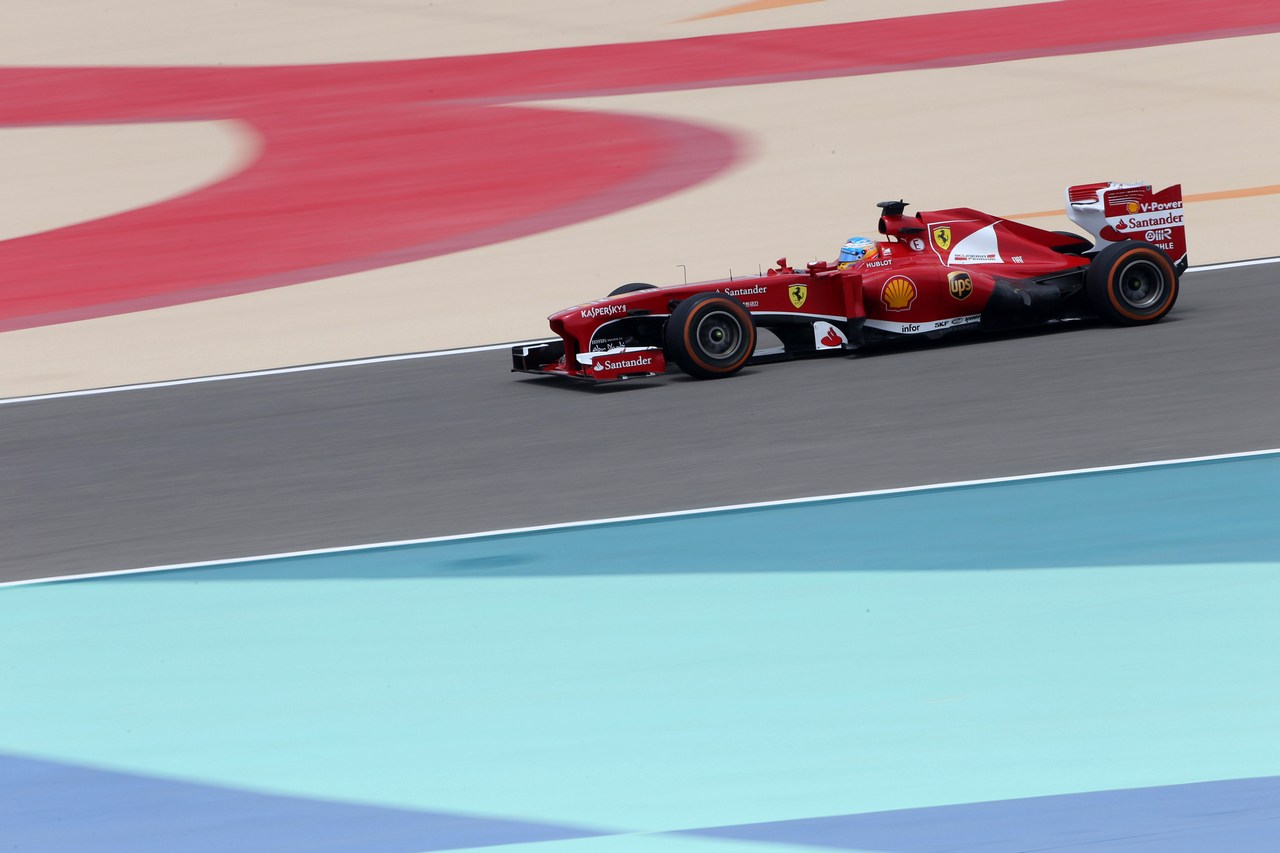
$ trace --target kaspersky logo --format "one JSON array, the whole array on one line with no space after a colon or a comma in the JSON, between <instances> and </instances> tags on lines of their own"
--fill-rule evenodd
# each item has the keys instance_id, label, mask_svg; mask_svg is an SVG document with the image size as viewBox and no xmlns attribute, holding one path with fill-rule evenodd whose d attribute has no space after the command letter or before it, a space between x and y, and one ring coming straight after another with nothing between
<instances>
[{"instance_id":1,"label":"kaspersky logo","mask_svg":"<svg viewBox=\"0 0 1280 853\"><path fill-rule=\"evenodd\" d=\"M603 316L612 316L626 313L627 309L626 304L618 304L604 304L582 309L580 313L581 318L586 319L592 319Z\"/></svg>"}]
</instances>

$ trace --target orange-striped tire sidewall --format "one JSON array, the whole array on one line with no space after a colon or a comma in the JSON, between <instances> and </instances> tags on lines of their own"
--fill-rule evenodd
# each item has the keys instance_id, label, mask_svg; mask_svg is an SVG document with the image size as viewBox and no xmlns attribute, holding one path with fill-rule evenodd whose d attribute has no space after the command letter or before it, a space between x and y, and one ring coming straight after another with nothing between
<instances>
[{"instance_id":1,"label":"orange-striped tire sidewall","mask_svg":"<svg viewBox=\"0 0 1280 853\"><path fill-rule=\"evenodd\" d=\"M1161 317L1170 310L1177 297L1179 284L1177 275L1171 262L1163 253L1144 246L1134 246L1119 257L1108 272L1106 295L1111 307L1119 316L1137 323L1150 322ZM1119 284L1117 277L1134 255L1146 256L1159 266L1165 274L1170 285L1164 300L1156 310L1143 313L1136 313L1129 309L1117 295Z\"/></svg>"},{"instance_id":2,"label":"orange-striped tire sidewall","mask_svg":"<svg viewBox=\"0 0 1280 853\"><path fill-rule=\"evenodd\" d=\"M756 340L756 330L749 313L740 303L725 297L701 300L696 309L690 313L680 331L684 351L692 362L710 374L725 375L739 370L754 352ZM738 319L747 338L747 343L741 356L730 365L716 364L709 364L699 357L693 338L697 320L704 314L707 309L725 311Z\"/></svg>"}]
</instances>

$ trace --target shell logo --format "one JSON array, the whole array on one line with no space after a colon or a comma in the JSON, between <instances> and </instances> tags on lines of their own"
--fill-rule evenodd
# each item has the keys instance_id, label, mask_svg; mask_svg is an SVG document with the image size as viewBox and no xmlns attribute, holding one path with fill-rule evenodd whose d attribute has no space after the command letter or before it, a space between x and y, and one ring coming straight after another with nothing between
<instances>
[{"instance_id":1,"label":"shell logo","mask_svg":"<svg viewBox=\"0 0 1280 853\"><path fill-rule=\"evenodd\" d=\"M1137 213L1139 210L1139 203L1131 201L1126 205L1126 209L1128 213L1133 214Z\"/></svg>"},{"instance_id":2,"label":"shell logo","mask_svg":"<svg viewBox=\"0 0 1280 853\"><path fill-rule=\"evenodd\" d=\"M895 276L887 281L882 288L881 298L887 309L891 311L900 311L909 309L917 296L918 291L913 281L907 277Z\"/></svg>"}]
</instances>

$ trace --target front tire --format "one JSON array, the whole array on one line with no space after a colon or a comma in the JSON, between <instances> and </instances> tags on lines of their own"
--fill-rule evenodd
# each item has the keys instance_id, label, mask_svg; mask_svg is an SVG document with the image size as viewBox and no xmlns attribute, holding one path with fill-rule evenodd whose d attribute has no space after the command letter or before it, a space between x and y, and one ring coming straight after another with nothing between
<instances>
[{"instance_id":1,"label":"front tire","mask_svg":"<svg viewBox=\"0 0 1280 853\"><path fill-rule=\"evenodd\" d=\"M1171 260L1162 250L1148 243L1136 241L1126 241L1110 245L1100 251L1090 265L1086 274L1085 290L1092 309L1109 322L1119 325L1143 325L1156 322L1168 313L1176 301L1179 287L1178 275Z\"/></svg>"},{"instance_id":2,"label":"front tire","mask_svg":"<svg viewBox=\"0 0 1280 853\"><path fill-rule=\"evenodd\" d=\"M692 377L703 379L725 378L738 372L748 361L756 347L756 328L749 311L734 297L718 292L695 294L678 305L667 322L665 337L666 355Z\"/></svg>"}]
</instances>

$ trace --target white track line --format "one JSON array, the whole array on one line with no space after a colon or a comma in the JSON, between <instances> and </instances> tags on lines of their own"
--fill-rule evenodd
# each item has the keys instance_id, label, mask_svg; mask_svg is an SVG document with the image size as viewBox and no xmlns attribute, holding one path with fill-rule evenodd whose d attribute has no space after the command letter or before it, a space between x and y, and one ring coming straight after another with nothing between
<instances>
[{"instance_id":1,"label":"white track line","mask_svg":"<svg viewBox=\"0 0 1280 853\"><path fill-rule=\"evenodd\" d=\"M514 346L545 342L550 339L535 340L444 350L371 357L345 361L329 362L245 372L99 388L0 399L0 405L106 394L118 392L168 387L323 370L337 368L423 359L509 349Z\"/></svg>"},{"instance_id":2,"label":"white track line","mask_svg":"<svg viewBox=\"0 0 1280 853\"><path fill-rule=\"evenodd\" d=\"M270 376L348 367L458 355L507 349L518 345L544 342L548 339L533 340L427 352L392 355L262 370L119 386L7 398L0 398L0 405L98 395L121 392ZM1187 272L1203 272L1259 265L1280 263L1280 257L1222 263L1188 268Z\"/></svg>"},{"instance_id":3,"label":"white track line","mask_svg":"<svg viewBox=\"0 0 1280 853\"><path fill-rule=\"evenodd\" d=\"M1203 272L1243 267L1280 263L1280 258L1263 258L1250 260L1227 262L1193 267L1189 267L1186 272Z\"/></svg>"},{"instance_id":4,"label":"white track line","mask_svg":"<svg viewBox=\"0 0 1280 853\"><path fill-rule=\"evenodd\" d=\"M164 565L140 568L2 582L0 588L202 568L224 567L254 562L359 552L400 547L413 546L634 522L719 514L747 510L809 504L946 489L1031 481L1082 475L1230 460L1280 454L1280 448L1270 449L1048 472L827 495L767 501L570 522L414 539L383 542L207 561Z\"/></svg>"}]
</instances>

